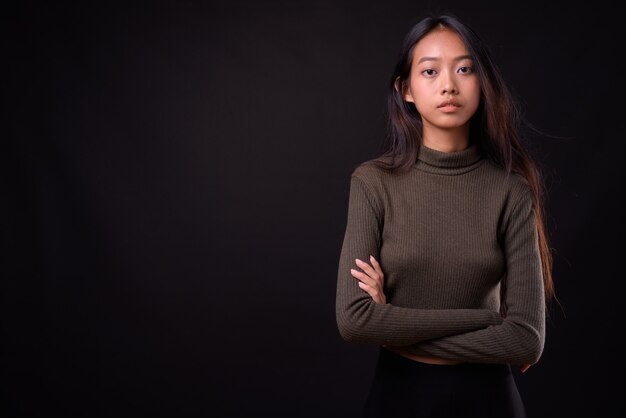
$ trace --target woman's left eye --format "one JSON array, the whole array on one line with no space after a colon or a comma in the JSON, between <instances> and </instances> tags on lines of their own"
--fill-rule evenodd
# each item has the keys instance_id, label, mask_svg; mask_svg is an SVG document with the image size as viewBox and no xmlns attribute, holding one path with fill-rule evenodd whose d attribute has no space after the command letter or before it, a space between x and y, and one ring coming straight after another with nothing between
<instances>
[{"instance_id":1,"label":"woman's left eye","mask_svg":"<svg viewBox=\"0 0 626 418\"><path fill-rule=\"evenodd\" d=\"M472 67L468 66L463 66L465 67L460 67L459 70L462 73L471 73L472 71Z\"/></svg>"}]
</instances>

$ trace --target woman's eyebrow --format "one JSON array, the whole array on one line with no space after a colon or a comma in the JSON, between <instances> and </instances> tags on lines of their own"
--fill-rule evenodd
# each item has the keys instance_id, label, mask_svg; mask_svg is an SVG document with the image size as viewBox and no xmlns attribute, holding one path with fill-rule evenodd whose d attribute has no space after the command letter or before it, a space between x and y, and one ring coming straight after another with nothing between
<instances>
[{"instance_id":1,"label":"woman's eyebrow","mask_svg":"<svg viewBox=\"0 0 626 418\"><path fill-rule=\"evenodd\" d=\"M423 57L416 63L419 64L425 61L437 61L441 59L437 57ZM469 55L463 55L461 56L460 56L453 58L453 61L459 61L465 59L471 59L471 56Z\"/></svg>"}]
</instances>

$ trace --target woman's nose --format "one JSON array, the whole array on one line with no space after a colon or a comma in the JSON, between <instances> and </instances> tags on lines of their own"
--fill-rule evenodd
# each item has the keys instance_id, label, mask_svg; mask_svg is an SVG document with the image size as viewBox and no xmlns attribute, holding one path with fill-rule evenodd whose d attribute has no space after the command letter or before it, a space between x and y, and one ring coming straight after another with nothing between
<instances>
[{"instance_id":1,"label":"woman's nose","mask_svg":"<svg viewBox=\"0 0 626 418\"><path fill-rule=\"evenodd\" d=\"M442 94L455 94L457 93L457 89L455 81L453 76L449 75L445 72L442 76Z\"/></svg>"}]
</instances>

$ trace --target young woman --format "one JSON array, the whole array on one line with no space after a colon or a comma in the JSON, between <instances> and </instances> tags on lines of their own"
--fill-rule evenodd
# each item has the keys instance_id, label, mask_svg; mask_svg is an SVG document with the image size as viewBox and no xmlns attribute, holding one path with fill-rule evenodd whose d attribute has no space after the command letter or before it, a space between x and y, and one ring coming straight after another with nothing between
<instances>
[{"instance_id":1,"label":"young woman","mask_svg":"<svg viewBox=\"0 0 626 418\"><path fill-rule=\"evenodd\" d=\"M384 153L378 158L360 164L351 175L347 223L339 264L336 300L336 320L341 335L346 341L380 346L378 364L363 414L368 417L526 417L525 409L511 372L511 364L525 370L538 361L544 348L546 308L553 295L552 258L543 219L541 174L523 146L521 112L481 39L473 30L453 16L427 17L413 26L406 36L399 59L389 85L388 102L389 132Z\"/></svg>"}]
</instances>

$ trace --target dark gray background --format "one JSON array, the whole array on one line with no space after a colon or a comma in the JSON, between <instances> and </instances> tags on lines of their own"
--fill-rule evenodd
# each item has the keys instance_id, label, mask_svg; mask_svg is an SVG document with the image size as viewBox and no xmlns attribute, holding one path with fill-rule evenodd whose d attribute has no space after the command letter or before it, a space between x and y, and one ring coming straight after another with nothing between
<instances>
[{"instance_id":1,"label":"dark gray background","mask_svg":"<svg viewBox=\"0 0 626 418\"><path fill-rule=\"evenodd\" d=\"M621 33L616 11L597 2L580 7L573 4L439 1L321 2L185 2L122 6L108 2L43 6L33 3L3 13L2 144L3 277L1 282L0 407L6 417L160 417L357 417L373 373L376 348L344 343L336 330L334 311L335 283L346 218L349 176L355 165L378 154L385 129L385 91L404 34L419 17L432 12L453 12L475 28L491 47L494 58L522 102L528 119L546 135L536 135L528 143L546 176L549 231L555 251L555 278L560 304L553 307L542 361L516 378L531 417L612 417L623 406L624 383L610 384L609 377L623 377L623 210L614 202L624 191L623 76Z\"/></svg>"}]
</instances>

